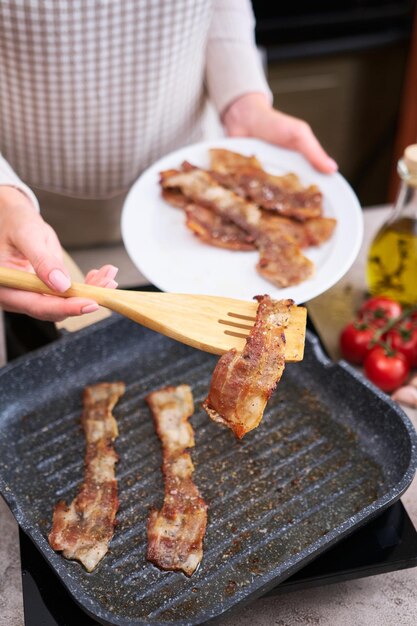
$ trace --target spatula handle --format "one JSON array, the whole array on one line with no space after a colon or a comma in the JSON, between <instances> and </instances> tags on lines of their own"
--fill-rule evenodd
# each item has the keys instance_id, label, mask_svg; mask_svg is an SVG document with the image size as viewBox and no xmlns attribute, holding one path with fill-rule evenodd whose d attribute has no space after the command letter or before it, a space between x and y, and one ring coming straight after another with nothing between
<instances>
[{"instance_id":1,"label":"spatula handle","mask_svg":"<svg viewBox=\"0 0 417 626\"><path fill-rule=\"evenodd\" d=\"M91 285L87 285L79 283L73 283L71 287L65 292L57 292L51 289L42 282L36 275L23 271L4 267L0 267L0 285L6 287L43 294L55 295L62 297L85 297L93 299L100 304L106 306L107 292L111 290Z\"/></svg>"}]
</instances>

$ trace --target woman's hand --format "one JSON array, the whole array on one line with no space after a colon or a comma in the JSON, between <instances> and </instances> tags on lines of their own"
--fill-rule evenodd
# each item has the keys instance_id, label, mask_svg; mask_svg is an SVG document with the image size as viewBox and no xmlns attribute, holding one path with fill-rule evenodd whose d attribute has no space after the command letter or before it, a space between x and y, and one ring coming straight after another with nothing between
<instances>
[{"instance_id":1,"label":"woman's hand","mask_svg":"<svg viewBox=\"0 0 417 626\"><path fill-rule=\"evenodd\" d=\"M0 186L0 266L8 267L36 273L41 280L52 289L59 292L64 292L70 287L71 281L69 273L64 264L61 245L55 232L42 218L25 195L14 187ZM43 320L60 321L69 316L74 316L92 312L99 308L94 300L79 297L63 298L38 294L12 289L0 287L0 307L7 311L23 313ZM90 271L86 278L86 283L114 289L118 285L114 280L118 269L109 264L97 270Z\"/></svg>"},{"instance_id":2,"label":"woman's hand","mask_svg":"<svg viewBox=\"0 0 417 626\"><path fill-rule=\"evenodd\" d=\"M273 108L264 94L252 93L240 97L228 107L222 117L222 121L229 136L238 136L255 137L280 146L298 151L304 155L316 169L325 173L332 173L338 169L336 162L325 152L309 126L305 121L282 113Z\"/></svg>"}]
</instances>

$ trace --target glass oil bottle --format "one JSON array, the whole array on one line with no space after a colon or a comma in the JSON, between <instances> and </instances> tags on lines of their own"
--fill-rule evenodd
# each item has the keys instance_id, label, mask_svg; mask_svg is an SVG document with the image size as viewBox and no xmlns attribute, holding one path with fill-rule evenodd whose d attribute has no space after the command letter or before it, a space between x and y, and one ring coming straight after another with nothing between
<instances>
[{"instance_id":1,"label":"glass oil bottle","mask_svg":"<svg viewBox=\"0 0 417 626\"><path fill-rule=\"evenodd\" d=\"M401 184L398 196L391 215L379 230L371 244L368 254L366 271L368 287L372 295L385 295L399 301L405 305L412 305L417 303L417 143L406 148L403 158L399 160L397 170L401 180Z\"/></svg>"}]
</instances>

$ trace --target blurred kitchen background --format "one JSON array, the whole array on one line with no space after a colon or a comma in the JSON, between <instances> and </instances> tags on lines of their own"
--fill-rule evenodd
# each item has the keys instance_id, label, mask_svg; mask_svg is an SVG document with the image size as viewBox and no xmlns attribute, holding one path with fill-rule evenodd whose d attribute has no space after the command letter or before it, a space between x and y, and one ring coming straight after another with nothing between
<instances>
[{"instance_id":1,"label":"blurred kitchen background","mask_svg":"<svg viewBox=\"0 0 417 626\"><path fill-rule=\"evenodd\" d=\"M414 18L416 0L296 0L288 2L265 0L251 0L257 20L256 35L258 45L264 54L269 82L274 94L275 106L281 110L306 120L312 127L325 148L338 162L340 170L355 190L363 206L379 204L392 200L397 188L396 162L404 146L417 140L417 22Z\"/></svg>"}]
</instances>

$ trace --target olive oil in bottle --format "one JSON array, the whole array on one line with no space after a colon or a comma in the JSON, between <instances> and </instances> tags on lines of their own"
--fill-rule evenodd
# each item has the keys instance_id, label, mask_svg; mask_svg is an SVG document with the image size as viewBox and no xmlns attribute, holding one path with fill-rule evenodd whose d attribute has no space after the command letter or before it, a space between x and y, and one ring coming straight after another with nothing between
<instances>
[{"instance_id":1,"label":"olive oil in bottle","mask_svg":"<svg viewBox=\"0 0 417 626\"><path fill-rule=\"evenodd\" d=\"M386 295L407 305L417 304L417 144L407 147L404 153L404 157L398 162L398 172L401 179L401 187L392 214L376 235L369 249L367 261L367 281L369 289L372 295Z\"/></svg>"}]
</instances>

